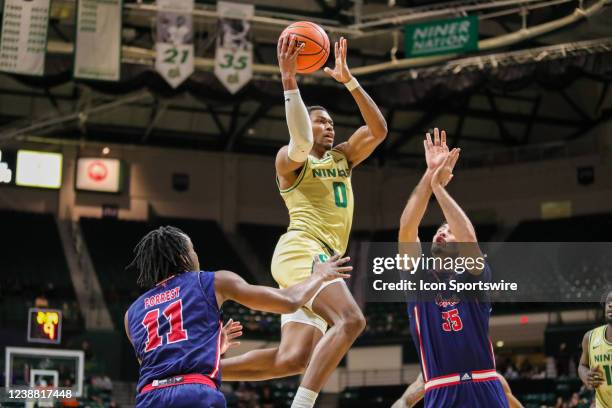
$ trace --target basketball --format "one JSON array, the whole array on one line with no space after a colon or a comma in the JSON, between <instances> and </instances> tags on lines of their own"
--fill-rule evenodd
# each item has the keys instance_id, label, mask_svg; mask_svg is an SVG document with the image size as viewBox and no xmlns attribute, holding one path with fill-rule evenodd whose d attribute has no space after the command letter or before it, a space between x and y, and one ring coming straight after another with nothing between
<instances>
[{"instance_id":1,"label":"basketball","mask_svg":"<svg viewBox=\"0 0 612 408\"><path fill-rule=\"evenodd\" d=\"M293 34L297 36L297 40L305 44L297 59L297 72L301 74L308 74L316 71L324 65L329 55L330 47L329 39L325 31L319 25L306 21L302 21L291 24L281 33L281 39L284 35Z\"/></svg>"}]
</instances>

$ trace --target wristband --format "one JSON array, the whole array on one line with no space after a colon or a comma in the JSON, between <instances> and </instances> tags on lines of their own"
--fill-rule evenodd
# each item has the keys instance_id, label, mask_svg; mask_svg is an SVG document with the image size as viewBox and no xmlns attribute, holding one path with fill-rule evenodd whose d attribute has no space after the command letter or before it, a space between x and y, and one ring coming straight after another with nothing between
<instances>
[{"instance_id":1,"label":"wristband","mask_svg":"<svg viewBox=\"0 0 612 408\"><path fill-rule=\"evenodd\" d=\"M359 87L361 86L355 77L352 77L348 82L344 83L344 84L349 91L350 92Z\"/></svg>"}]
</instances>

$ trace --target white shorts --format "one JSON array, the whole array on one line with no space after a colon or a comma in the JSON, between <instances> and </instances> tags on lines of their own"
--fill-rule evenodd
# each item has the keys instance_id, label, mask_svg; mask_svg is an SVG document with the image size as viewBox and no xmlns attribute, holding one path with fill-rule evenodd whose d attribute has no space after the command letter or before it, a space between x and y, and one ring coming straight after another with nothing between
<instances>
[{"instance_id":1,"label":"white shorts","mask_svg":"<svg viewBox=\"0 0 612 408\"><path fill-rule=\"evenodd\" d=\"M320 316L313 312L312 307L315 299L324 288L334 283L343 281L343 278L338 278L324 283L320 287L309 301L302 307L295 312L290 314L281 314L281 328L287 323L292 322L310 325L315 327L325 334L328 326L326 321Z\"/></svg>"}]
</instances>

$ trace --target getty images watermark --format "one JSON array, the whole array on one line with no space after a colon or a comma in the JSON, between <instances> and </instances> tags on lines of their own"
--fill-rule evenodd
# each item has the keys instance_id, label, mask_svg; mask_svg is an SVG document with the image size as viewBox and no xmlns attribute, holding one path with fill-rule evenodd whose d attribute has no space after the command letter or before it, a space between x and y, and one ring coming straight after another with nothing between
<instances>
[{"instance_id":1,"label":"getty images watermark","mask_svg":"<svg viewBox=\"0 0 612 408\"><path fill-rule=\"evenodd\" d=\"M367 302L399 302L418 299L434 299L440 295L458 296L462 299L490 300L496 302L598 302L603 288L609 287L612 282L612 242L515 242L457 243L444 247L430 243L412 243L408 244L364 242L356 252L361 260L355 263L356 269L365 273L357 274L354 286L364 288Z\"/></svg>"},{"instance_id":2,"label":"getty images watermark","mask_svg":"<svg viewBox=\"0 0 612 408\"><path fill-rule=\"evenodd\" d=\"M490 282L486 280L490 278L487 269L486 254L477 257L461 256L448 257L419 255L415 257L404 254L397 254L393 257L374 257L372 261L372 273L379 276L386 271L404 271L411 276L415 276L419 270L427 276L414 279L403 279L393 282L388 282L382 279L375 279L372 283L373 289L377 291L431 291L436 292L446 291L458 293L469 291L518 291L518 284L514 282L507 282L503 279L498 282ZM482 276L483 280L472 278L470 282L459 279L465 272L476 276ZM439 274L438 279L432 279L432 274Z\"/></svg>"}]
</instances>

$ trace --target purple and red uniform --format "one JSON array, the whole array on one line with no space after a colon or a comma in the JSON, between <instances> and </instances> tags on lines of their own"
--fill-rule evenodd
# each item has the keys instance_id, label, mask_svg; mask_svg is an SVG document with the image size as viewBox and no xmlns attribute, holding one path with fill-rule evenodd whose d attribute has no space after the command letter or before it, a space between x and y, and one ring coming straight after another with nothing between
<instances>
[{"instance_id":1,"label":"purple and red uniform","mask_svg":"<svg viewBox=\"0 0 612 408\"><path fill-rule=\"evenodd\" d=\"M219 309L216 301L213 272L186 272L169 278L161 282L138 298L128 309L128 329L137 357L141 361L136 401L136 407L193 407L220 408L226 406L224 395L217 390L221 382L220 373L220 353L221 325Z\"/></svg>"},{"instance_id":2,"label":"purple and red uniform","mask_svg":"<svg viewBox=\"0 0 612 408\"><path fill-rule=\"evenodd\" d=\"M411 333L419 355L425 387L424 408L453 408L457 407L482 408L508 408L508 402L496 372L492 345L489 338L489 322L491 306L485 295L478 298L463 299L449 291L440 291L433 296L429 294L426 301L421 295L414 301L408 302ZM429 282L447 282L453 279L458 282L479 281L491 281L491 271L487 264L481 275L476 276L466 272L462 274L427 272L422 279Z\"/></svg>"}]
</instances>

